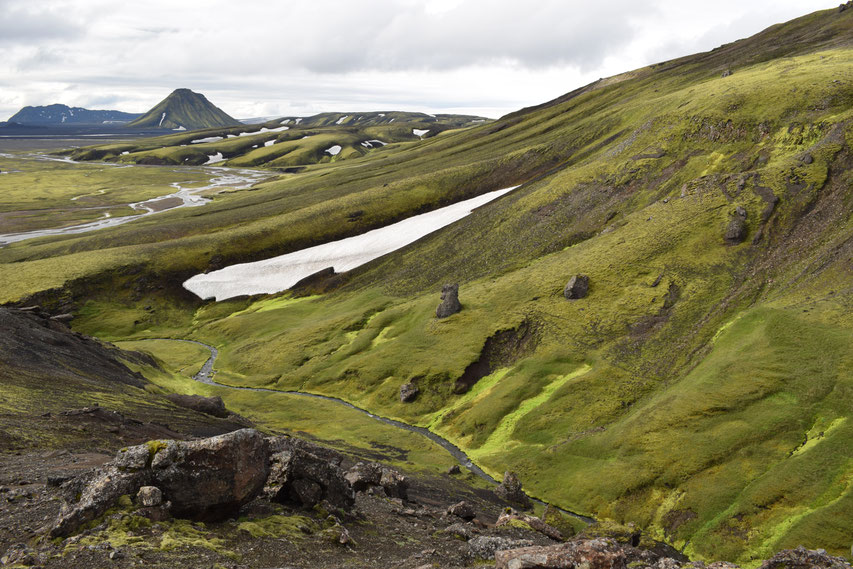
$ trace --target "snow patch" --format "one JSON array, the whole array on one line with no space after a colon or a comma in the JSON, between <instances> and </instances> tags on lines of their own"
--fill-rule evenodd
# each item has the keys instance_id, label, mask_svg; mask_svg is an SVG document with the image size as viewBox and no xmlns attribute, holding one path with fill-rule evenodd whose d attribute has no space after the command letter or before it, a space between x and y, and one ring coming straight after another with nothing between
<instances>
[{"instance_id":1,"label":"snow patch","mask_svg":"<svg viewBox=\"0 0 853 569\"><path fill-rule=\"evenodd\" d=\"M121 155L127 155L131 152L127 151L123 151L122 153L121 151Z\"/></svg>"},{"instance_id":2,"label":"snow patch","mask_svg":"<svg viewBox=\"0 0 853 569\"><path fill-rule=\"evenodd\" d=\"M264 127L259 130L255 131L247 132L242 132L237 135L241 137L246 136L250 136L264 133L275 132L282 132L290 129L288 128L290 127L285 126L271 129Z\"/></svg>"},{"instance_id":3,"label":"snow patch","mask_svg":"<svg viewBox=\"0 0 853 569\"><path fill-rule=\"evenodd\" d=\"M185 126L179 125L178 128L172 129L174 131L185 131L187 130Z\"/></svg>"},{"instance_id":4,"label":"snow patch","mask_svg":"<svg viewBox=\"0 0 853 569\"><path fill-rule=\"evenodd\" d=\"M281 125L286 125L290 123L291 119L286 119L280 122Z\"/></svg>"},{"instance_id":5,"label":"snow patch","mask_svg":"<svg viewBox=\"0 0 853 569\"><path fill-rule=\"evenodd\" d=\"M263 143L265 147L269 147L273 145L277 142L275 139Z\"/></svg>"},{"instance_id":6,"label":"snow patch","mask_svg":"<svg viewBox=\"0 0 853 569\"><path fill-rule=\"evenodd\" d=\"M270 294L286 290L303 278L331 265L337 273L350 270L409 244L428 234L467 216L475 209L511 191L514 187L492 192L430 212L414 216L400 222L353 237L309 248L261 261L230 266L220 270L197 275L184 282L183 287L202 298L214 298L219 301L241 295Z\"/></svg>"},{"instance_id":7,"label":"snow patch","mask_svg":"<svg viewBox=\"0 0 853 569\"><path fill-rule=\"evenodd\" d=\"M412 131L414 135L419 137L420 138L421 138L431 130L429 129L413 129Z\"/></svg>"},{"instance_id":8,"label":"snow patch","mask_svg":"<svg viewBox=\"0 0 853 569\"><path fill-rule=\"evenodd\" d=\"M159 122L158 127L162 126L162 124L166 116L166 112L163 112L161 116L161 118Z\"/></svg>"},{"instance_id":9,"label":"snow patch","mask_svg":"<svg viewBox=\"0 0 853 569\"><path fill-rule=\"evenodd\" d=\"M380 140L374 139L373 139L371 140L364 141L360 143L363 147L368 148L372 148L376 147L374 145L384 146L388 144Z\"/></svg>"},{"instance_id":10,"label":"snow patch","mask_svg":"<svg viewBox=\"0 0 853 569\"><path fill-rule=\"evenodd\" d=\"M191 141L191 144L208 143L223 140L223 137L219 136L216 136L212 137L208 137Z\"/></svg>"},{"instance_id":11,"label":"snow patch","mask_svg":"<svg viewBox=\"0 0 853 569\"><path fill-rule=\"evenodd\" d=\"M384 113L379 113L378 116L380 117L384 117L387 115Z\"/></svg>"},{"instance_id":12,"label":"snow patch","mask_svg":"<svg viewBox=\"0 0 853 569\"><path fill-rule=\"evenodd\" d=\"M208 165L217 163L225 160L225 159L220 151L218 153L211 155L208 156L208 161L203 165Z\"/></svg>"},{"instance_id":13,"label":"snow patch","mask_svg":"<svg viewBox=\"0 0 853 569\"><path fill-rule=\"evenodd\" d=\"M324 151L324 152L328 153L333 156L337 155L341 152L342 148L340 145L334 145L329 148Z\"/></svg>"},{"instance_id":14,"label":"snow patch","mask_svg":"<svg viewBox=\"0 0 853 569\"><path fill-rule=\"evenodd\" d=\"M348 114L344 116L340 117L336 122L335 124L337 125L341 125L345 120L349 118Z\"/></svg>"},{"instance_id":15,"label":"snow patch","mask_svg":"<svg viewBox=\"0 0 853 569\"><path fill-rule=\"evenodd\" d=\"M301 118L296 118L294 122L295 125L299 125L300 123L303 119Z\"/></svg>"}]
</instances>

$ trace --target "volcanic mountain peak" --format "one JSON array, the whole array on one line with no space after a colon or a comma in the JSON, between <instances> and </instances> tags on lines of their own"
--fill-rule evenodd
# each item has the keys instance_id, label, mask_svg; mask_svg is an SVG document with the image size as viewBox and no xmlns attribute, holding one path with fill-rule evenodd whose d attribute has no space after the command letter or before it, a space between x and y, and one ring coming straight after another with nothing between
<instances>
[{"instance_id":1,"label":"volcanic mountain peak","mask_svg":"<svg viewBox=\"0 0 853 569\"><path fill-rule=\"evenodd\" d=\"M138 119L128 124L129 127L148 127L178 130L188 130L219 127L236 126L242 124L214 105L203 95L184 88L175 90L167 97Z\"/></svg>"}]
</instances>

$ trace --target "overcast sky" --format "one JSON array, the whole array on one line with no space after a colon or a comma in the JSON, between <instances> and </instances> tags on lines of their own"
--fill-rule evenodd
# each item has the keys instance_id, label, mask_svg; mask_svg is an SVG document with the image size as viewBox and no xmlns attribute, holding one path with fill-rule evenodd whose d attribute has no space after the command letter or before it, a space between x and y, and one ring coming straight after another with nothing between
<instances>
[{"instance_id":1,"label":"overcast sky","mask_svg":"<svg viewBox=\"0 0 853 569\"><path fill-rule=\"evenodd\" d=\"M398 110L465 113L496 117L519 108L544 102L592 81L652 63L705 50L753 34L773 24L837 5L840 0L583 0L239 0L147 0L139 2L112 0L0 0L0 120L5 120L23 106L59 103L89 108L145 112L179 86L204 93L211 101L236 118L312 114L325 111Z\"/></svg>"}]
</instances>

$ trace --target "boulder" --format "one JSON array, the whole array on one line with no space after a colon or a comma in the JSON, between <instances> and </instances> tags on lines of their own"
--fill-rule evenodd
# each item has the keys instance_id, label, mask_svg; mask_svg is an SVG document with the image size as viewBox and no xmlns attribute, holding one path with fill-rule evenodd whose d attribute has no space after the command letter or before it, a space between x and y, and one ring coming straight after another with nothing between
<instances>
[{"instance_id":1,"label":"boulder","mask_svg":"<svg viewBox=\"0 0 853 569\"><path fill-rule=\"evenodd\" d=\"M456 475L461 474L461 469L459 465L455 464L448 468L449 469L445 472L449 475Z\"/></svg>"},{"instance_id":2,"label":"boulder","mask_svg":"<svg viewBox=\"0 0 853 569\"><path fill-rule=\"evenodd\" d=\"M196 395L169 394L165 397L173 403L179 406L190 409L213 416L223 418L227 417L229 413L226 408L223 401L220 396L207 397Z\"/></svg>"},{"instance_id":3,"label":"boulder","mask_svg":"<svg viewBox=\"0 0 853 569\"><path fill-rule=\"evenodd\" d=\"M507 470L504 475L502 483L497 486L494 491L499 497L506 501L517 505L524 509L531 509L531 504L529 499L522 489L522 485L516 474Z\"/></svg>"},{"instance_id":4,"label":"boulder","mask_svg":"<svg viewBox=\"0 0 853 569\"><path fill-rule=\"evenodd\" d=\"M383 489L388 497L393 498L398 498L404 500L408 498L407 492L409 484L408 479L395 470L383 466L380 481L380 485Z\"/></svg>"},{"instance_id":5,"label":"boulder","mask_svg":"<svg viewBox=\"0 0 853 569\"><path fill-rule=\"evenodd\" d=\"M578 567L584 567L588 569L626 569L626 556L621 546L611 539L595 539L570 542L551 546L541 546L517 548L506 550L499 550L495 552L496 569L546 568L551 569L574 569Z\"/></svg>"},{"instance_id":6,"label":"boulder","mask_svg":"<svg viewBox=\"0 0 853 569\"><path fill-rule=\"evenodd\" d=\"M139 505L146 507L153 507L161 505L163 501L162 497L162 493L160 489L154 486L144 486L139 489L136 498Z\"/></svg>"},{"instance_id":7,"label":"boulder","mask_svg":"<svg viewBox=\"0 0 853 569\"><path fill-rule=\"evenodd\" d=\"M448 507L446 514L454 516L467 520L475 519L476 515L474 508L470 504L465 501L461 501Z\"/></svg>"},{"instance_id":8,"label":"boulder","mask_svg":"<svg viewBox=\"0 0 853 569\"><path fill-rule=\"evenodd\" d=\"M585 298L587 296L589 289L589 277L585 275L575 275L569 280L564 289L564 295L566 299L572 300Z\"/></svg>"},{"instance_id":9,"label":"boulder","mask_svg":"<svg viewBox=\"0 0 853 569\"><path fill-rule=\"evenodd\" d=\"M545 522L540 518L517 512L511 508L509 508L501 514L495 524L496 527L511 525L511 522L516 521L522 522L534 530L556 541L561 541L565 538L560 531Z\"/></svg>"},{"instance_id":10,"label":"boulder","mask_svg":"<svg viewBox=\"0 0 853 569\"><path fill-rule=\"evenodd\" d=\"M340 466L342 458L338 453L301 440L282 437L271 442L270 473L263 491L271 500L284 503L293 503L309 508L324 501L336 508L349 509L354 505L354 491Z\"/></svg>"},{"instance_id":11,"label":"boulder","mask_svg":"<svg viewBox=\"0 0 853 569\"><path fill-rule=\"evenodd\" d=\"M488 536L478 536L468 541L468 545L469 555L476 559L495 559L497 552L522 548L527 548L533 545L532 541L528 540L510 539L502 537ZM528 566L520 565L516 567L526 567Z\"/></svg>"},{"instance_id":12,"label":"boulder","mask_svg":"<svg viewBox=\"0 0 853 569\"><path fill-rule=\"evenodd\" d=\"M764 562L759 569L850 569L851 565L842 558L829 555L823 550L808 550L801 546L793 550L783 550Z\"/></svg>"},{"instance_id":13,"label":"boulder","mask_svg":"<svg viewBox=\"0 0 853 569\"><path fill-rule=\"evenodd\" d=\"M267 445L261 434L253 429L243 429L222 435L196 441L154 441L121 450L114 460L95 471L92 477L80 492L77 502L65 504L50 531L52 537L64 537L76 530L79 526L100 516L124 494L136 495L143 486L155 486L162 491L161 500L170 500L172 512L178 517L202 520L224 519L234 514L240 506L252 499L261 491L269 471Z\"/></svg>"},{"instance_id":14,"label":"boulder","mask_svg":"<svg viewBox=\"0 0 853 569\"><path fill-rule=\"evenodd\" d=\"M443 319L461 311L462 307L458 299L458 284L445 284L442 288L441 299L442 301L436 309L436 318Z\"/></svg>"},{"instance_id":15,"label":"boulder","mask_svg":"<svg viewBox=\"0 0 853 569\"><path fill-rule=\"evenodd\" d=\"M400 386L400 402L406 403L414 401L419 393L419 389L413 382L409 382Z\"/></svg>"},{"instance_id":16,"label":"boulder","mask_svg":"<svg viewBox=\"0 0 853 569\"><path fill-rule=\"evenodd\" d=\"M730 244L738 244L743 242L747 235L747 228L746 221L747 213L745 209L739 206L732 217L730 222L726 229L724 236L725 241Z\"/></svg>"},{"instance_id":17,"label":"boulder","mask_svg":"<svg viewBox=\"0 0 853 569\"><path fill-rule=\"evenodd\" d=\"M359 462L348 470L344 476L355 492L361 492L366 490L372 486L378 486L382 475L381 465L371 462L369 463Z\"/></svg>"},{"instance_id":18,"label":"boulder","mask_svg":"<svg viewBox=\"0 0 853 569\"><path fill-rule=\"evenodd\" d=\"M461 540L468 541L474 537L474 530L467 524L457 522L457 523L452 524L443 530L442 533Z\"/></svg>"},{"instance_id":19,"label":"boulder","mask_svg":"<svg viewBox=\"0 0 853 569\"><path fill-rule=\"evenodd\" d=\"M810 164L814 163L814 157L809 153L804 154L801 159L803 163L807 165L812 165Z\"/></svg>"}]
</instances>

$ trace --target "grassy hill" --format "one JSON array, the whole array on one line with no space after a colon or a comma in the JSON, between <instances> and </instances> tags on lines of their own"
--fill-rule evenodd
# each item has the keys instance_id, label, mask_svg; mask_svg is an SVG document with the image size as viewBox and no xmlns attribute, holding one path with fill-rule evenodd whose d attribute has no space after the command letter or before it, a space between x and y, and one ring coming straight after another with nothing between
<instances>
[{"instance_id":1,"label":"grassy hill","mask_svg":"<svg viewBox=\"0 0 853 569\"><path fill-rule=\"evenodd\" d=\"M409 142L431 137L447 130L474 126L489 121L481 117L462 115L428 115L421 113L395 112L372 113L324 113L309 117L285 117L259 124L225 128L214 128L153 138L80 148L67 153L73 160L102 160L126 163L176 165L204 165L214 156L225 166L286 168L358 157L397 142Z\"/></svg>"},{"instance_id":2,"label":"grassy hill","mask_svg":"<svg viewBox=\"0 0 853 569\"><path fill-rule=\"evenodd\" d=\"M231 117L207 100L205 96L187 89L177 89L146 113L126 125L129 128L159 128L175 130L189 130L240 125L239 121Z\"/></svg>"},{"instance_id":3,"label":"grassy hill","mask_svg":"<svg viewBox=\"0 0 853 569\"><path fill-rule=\"evenodd\" d=\"M308 167L244 191L220 195L207 207L172 212L102 232L24 242L0 249L0 301L39 302L77 309L76 328L107 338L193 337L219 346L218 379L226 383L332 394L379 413L428 427L454 441L493 474L513 468L535 494L582 513L641 525L696 557L754 563L773 551L802 544L846 555L853 532L853 456L851 450L853 395L853 219L853 10L827 10L801 18L716 50L619 75L487 124ZM203 303L180 290L180 283L195 272L283 253L350 235L455 201L518 183L523 186L440 232L339 278L333 291L297 299L284 295ZM459 282L463 312L443 320L433 318L442 283ZM576 273L590 276L589 297L566 301L562 287ZM399 388L410 381L421 391L414 403L400 403Z\"/></svg>"}]
</instances>

